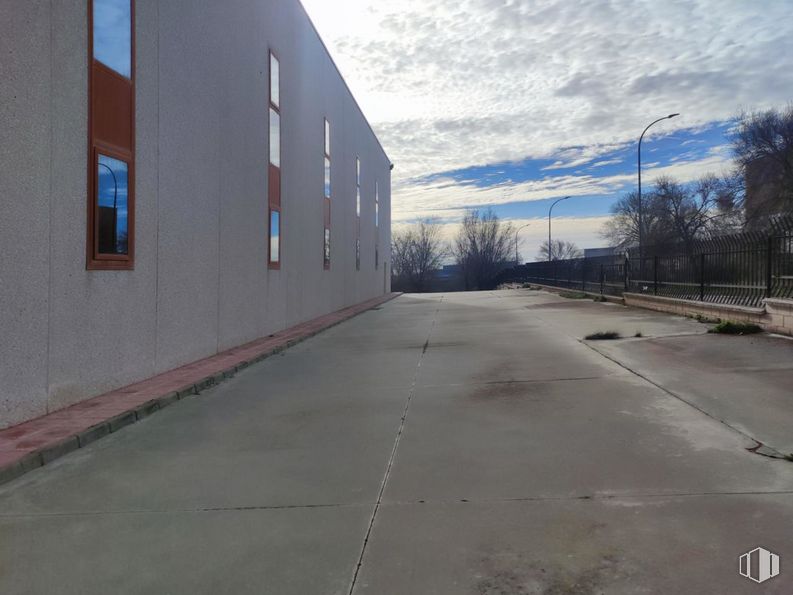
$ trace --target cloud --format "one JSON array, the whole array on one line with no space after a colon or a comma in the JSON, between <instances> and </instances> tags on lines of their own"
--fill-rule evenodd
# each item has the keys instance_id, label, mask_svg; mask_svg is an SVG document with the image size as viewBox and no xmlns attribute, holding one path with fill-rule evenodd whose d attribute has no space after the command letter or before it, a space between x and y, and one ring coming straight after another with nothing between
<instances>
[{"instance_id":1,"label":"cloud","mask_svg":"<svg viewBox=\"0 0 793 595\"><path fill-rule=\"evenodd\" d=\"M653 128L653 136L705 126L710 122L727 120L743 107L760 108L782 105L790 99L792 88L784 73L793 70L793 23L788 0L758 3L735 0L689 0L685 2L590 0L581 3L568 0L346 0L342 3L303 0L344 75L396 167L394 174L396 212L401 213L427 211L436 197L449 207L452 185L460 208L470 200L498 200L506 188L472 189L451 181L428 186L420 180L431 174L474 166L534 159L553 159L545 171L581 166L602 167L615 161L598 157L634 142L649 121L673 111L683 115ZM535 184L516 184L511 192L543 196L570 182L567 194L612 187L613 180L562 176ZM682 151L678 162L701 164L701 155Z\"/></svg>"}]
</instances>

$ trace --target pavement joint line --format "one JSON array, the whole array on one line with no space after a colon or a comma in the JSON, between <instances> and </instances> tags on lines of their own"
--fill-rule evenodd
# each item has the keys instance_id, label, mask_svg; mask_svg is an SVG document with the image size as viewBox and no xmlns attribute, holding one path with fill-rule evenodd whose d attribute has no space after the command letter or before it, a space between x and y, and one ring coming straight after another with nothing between
<instances>
[{"instance_id":1,"label":"pavement joint line","mask_svg":"<svg viewBox=\"0 0 793 595\"><path fill-rule=\"evenodd\" d=\"M472 499L440 499L436 500L424 499L384 502L382 506L386 508L399 506L430 505L500 504L528 502L555 502L578 501L605 501L627 499L693 498L698 497L735 496L762 496L793 495L793 490L752 490L749 491L682 492L658 493L597 494L574 496L536 496Z\"/></svg>"},{"instance_id":2,"label":"pavement joint line","mask_svg":"<svg viewBox=\"0 0 793 595\"><path fill-rule=\"evenodd\" d=\"M485 505L519 503L544 502L607 501L629 499L635 500L648 499L749 496L778 496L793 495L793 490L753 490L747 491L682 492L656 493L599 494L575 496L538 496L472 499L426 499L387 501L381 503L381 507L419 506L426 505ZM0 513L0 519L29 518L53 518L152 515L183 514L197 514L219 512L244 512L325 509L360 508L371 506L369 502L359 503L339 503L317 504L230 506L165 509L119 510L97 511L73 511L26 513Z\"/></svg>"},{"instance_id":3,"label":"pavement joint line","mask_svg":"<svg viewBox=\"0 0 793 595\"><path fill-rule=\"evenodd\" d=\"M439 312L445 296L441 295L425 343L419 356L411 388L408 395L392 449L374 508L364 539L352 579L348 594L353 595L373 528L393 466L397 452L404 430L410 405L416 390L422 362L425 356L431 338L437 322Z\"/></svg>"},{"instance_id":4,"label":"pavement joint line","mask_svg":"<svg viewBox=\"0 0 793 595\"><path fill-rule=\"evenodd\" d=\"M435 388L448 387L471 386L485 386L498 385L521 384L531 384L561 382L568 382L592 380L597 380L613 378L619 378L621 375L613 374L604 374L606 375L562 378L534 379L528 380L517 380L495 381L476 383L477 382L457 383L431 384L423 385L419 383L418 388Z\"/></svg>"},{"instance_id":5,"label":"pavement joint line","mask_svg":"<svg viewBox=\"0 0 793 595\"><path fill-rule=\"evenodd\" d=\"M90 426L76 426L70 434L25 451L19 457L0 466L0 486L89 444L149 417L179 400L202 393L233 377L238 371L284 351L289 348L399 297L401 293L391 292L319 317L277 332L248 344L239 346L134 384L133 387L155 380L159 377L179 372L188 373L200 370L200 365L216 358L221 361L227 357L233 358L223 369L213 371L195 380L190 379L180 388L152 395L145 403L129 403L126 409L115 411L103 420L98 420ZM124 396L132 387L122 387L108 393L87 399L65 408L2 430L0 436L5 432L67 412L73 407L85 407L86 403L112 396ZM263 340L276 338L283 335L283 342L276 345L256 345ZM239 352L251 349L253 345L262 350L249 356L242 356ZM292 334L298 326L303 328L299 335ZM36 436L36 430L31 430L31 436Z\"/></svg>"},{"instance_id":6,"label":"pavement joint line","mask_svg":"<svg viewBox=\"0 0 793 595\"><path fill-rule=\"evenodd\" d=\"M755 443L755 447L747 448L748 451L758 455L781 460L786 460L784 455L780 452L731 424L725 420L715 416L696 404L673 391L656 382L625 364L614 357L602 352L592 345L583 340L579 340L579 342L598 354L628 371L649 384L657 388L666 394L689 406L713 420L718 422L743 437Z\"/></svg>"},{"instance_id":7,"label":"pavement joint line","mask_svg":"<svg viewBox=\"0 0 793 595\"><path fill-rule=\"evenodd\" d=\"M135 515L197 514L219 512L245 512L293 510L328 509L355 508L369 507L371 502L361 503L298 504L290 505L265 505L204 507L188 508L162 509L120 510L94 511L71 511L28 513L0 513L0 519L23 518L50 518L73 517L89 517Z\"/></svg>"}]
</instances>

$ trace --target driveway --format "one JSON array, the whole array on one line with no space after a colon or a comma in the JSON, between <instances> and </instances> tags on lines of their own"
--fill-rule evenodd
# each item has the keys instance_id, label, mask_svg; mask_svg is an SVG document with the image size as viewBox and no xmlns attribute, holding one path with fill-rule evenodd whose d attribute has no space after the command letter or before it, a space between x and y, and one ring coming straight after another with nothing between
<instances>
[{"instance_id":1,"label":"driveway","mask_svg":"<svg viewBox=\"0 0 793 595\"><path fill-rule=\"evenodd\" d=\"M782 451L793 444L785 430L793 372L793 342L780 339L707 336L704 326L687 319L525 290L459 294L406 295L271 358L209 392L185 401L0 488L0 594L296 594L451 595L635 593L793 593L793 531L793 463L749 452L758 440ZM738 575L738 556L760 545L781 556L782 574L760 586ZM580 339L594 330L615 330L643 338L595 344Z\"/></svg>"}]
</instances>

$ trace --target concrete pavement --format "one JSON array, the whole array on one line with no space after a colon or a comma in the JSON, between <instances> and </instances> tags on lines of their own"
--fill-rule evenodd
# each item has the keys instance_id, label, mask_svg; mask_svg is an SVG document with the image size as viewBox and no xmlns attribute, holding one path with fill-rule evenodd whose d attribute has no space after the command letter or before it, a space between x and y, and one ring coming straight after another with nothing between
<instances>
[{"instance_id":1,"label":"concrete pavement","mask_svg":"<svg viewBox=\"0 0 793 595\"><path fill-rule=\"evenodd\" d=\"M194 397L0 488L0 594L174 593L374 594L755 593L793 593L793 573L785 568L793 553L793 463L747 452L756 436L784 449L793 342L704 335L704 325L666 315L524 290L401 297L249 369L205 395ZM738 575L738 556L760 544L782 557L782 575L759 587ZM640 331L644 338L590 345L579 339L595 330L617 330L628 337ZM766 413L745 413L746 389L748 381ZM706 390L721 371L727 375L714 395ZM685 374L670 371L686 363Z\"/></svg>"}]
</instances>

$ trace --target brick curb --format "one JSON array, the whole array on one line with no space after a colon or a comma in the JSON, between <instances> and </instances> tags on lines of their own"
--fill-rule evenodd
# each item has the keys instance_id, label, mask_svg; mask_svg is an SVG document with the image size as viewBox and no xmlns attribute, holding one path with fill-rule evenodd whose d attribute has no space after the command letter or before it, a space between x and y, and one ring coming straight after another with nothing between
<instances>
[{"instance_id":1,"label":"brick curb","mask_svg":"<svg viewBox=\"0 0 793 595\"><path fill-rule=\"evenodd\" d=\"M66 408L0 431L0 485L147 417L187 396L195 395L235 375L235 373L356 316L398 297L402 293L392 293L334 312L278 332L266 337L164 373L129 386L89 399Z\"/></svg>"}]
</instances>

